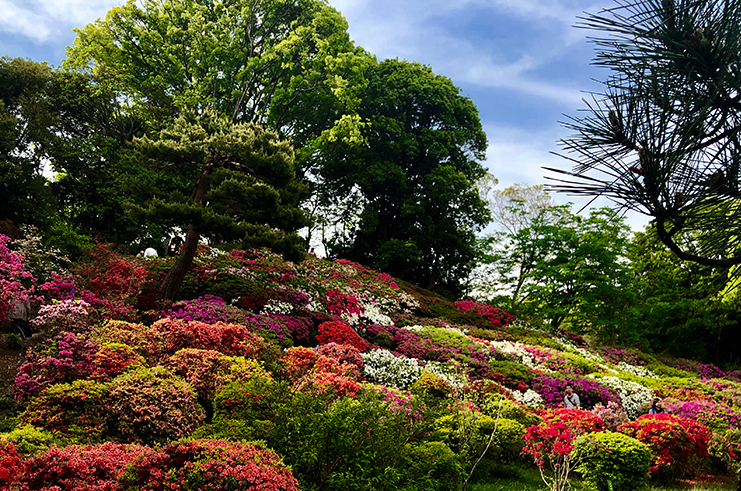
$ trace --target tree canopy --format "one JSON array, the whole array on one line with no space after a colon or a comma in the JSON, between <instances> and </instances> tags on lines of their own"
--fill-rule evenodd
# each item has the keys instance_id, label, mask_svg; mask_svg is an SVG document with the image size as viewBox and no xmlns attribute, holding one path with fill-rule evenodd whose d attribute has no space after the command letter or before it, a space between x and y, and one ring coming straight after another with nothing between
<instances>
[{"instance_id":1,"label":"tree canopy","mask_svg":"<svg viewBox=\"0 0 741 491\"><path fill-rule=\"evenodd\" d=\"M338 140L327 144L318 169L322 182L321 191L340 200L356 192L360 195L362 209L356 229L336 240L332 250L344 256L430 288L455 292L469 271L474 259L475 232L489 222L489 213L474 184L485 172L480 162L484 157L486 141L475 105L446 77L435 75L429 67L396 60L388 60L368 66L365 77L367 85L356 108L360 121L361 142Z\"/></svg>"}]
</instances>

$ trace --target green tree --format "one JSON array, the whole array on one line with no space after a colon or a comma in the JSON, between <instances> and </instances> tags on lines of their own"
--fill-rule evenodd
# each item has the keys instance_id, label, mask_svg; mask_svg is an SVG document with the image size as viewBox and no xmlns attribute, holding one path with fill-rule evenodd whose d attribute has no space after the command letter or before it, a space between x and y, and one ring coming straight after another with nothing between
<instances>
[{"instance_id":1,"label":"green tree","mask_svg":"<svg viewBox=\"0 0 741 491\"><path fill-rule=\"evenodd\" d=\"M131 205L139 215L172 225L185 224L188 230L182 252L162 283L160 291L164 299L173 300L193 260L201 235L220 236L227 242L242 242L245 247L268 246L294 260L299 258L302 241L293 231L306 225L305 214L296 206L304 189L295 179L292 148L288 143L279 139L277 135L251 123L232 125L208 111L199 118L178 117L172 129L163 130L157 139L143 138L135 141L138 150L161 172L168 173L188 187L165 198L153 198L143 206Z\"/></svg>"},{"instance_id":2,"label":"green tree","mask_svg":"<svg viewBox=\"0 0 741 491\"><path fill-rule=\"evenodd\" d=\"M360 130L362 141L337 140L326 144L317 169L321 184L318 192L341 198L358 192L363 200L357 228L344 236L337 237L332 250L347 258L378 268L406 280L434 289L456 295L460 292L462 279L467 277L475 258L475 232L488 223L489 213L474 184L485 172L479 161L484 158L486 138L472 100L462 96L449 79L434 74L427 66L394 60L368 65L365 77L368 83L355 109L361 121Z\"/></svg>"},{"instance_id":3,"label":"green tree","mask_svg":"<svg viewBox=\"0 0 741 491\"><path fill-rule=\"evenodd\" d=\"M580 27L601 32L604 36L593 38L597 48L596 64L613 70L604 90L588 107L588 114L565 124L576 133L561 143L575 165L573 172L553 170L573 177L562 177L555 189L583 194L607 196L622 206L652 216L659 240L681 258L720 268L741 263L737 237L741 236L741 222L738 218L741 152L740 138L741 94L741 3L737 0L632 0L582 19Z\"/></svg>"}]
</instances>

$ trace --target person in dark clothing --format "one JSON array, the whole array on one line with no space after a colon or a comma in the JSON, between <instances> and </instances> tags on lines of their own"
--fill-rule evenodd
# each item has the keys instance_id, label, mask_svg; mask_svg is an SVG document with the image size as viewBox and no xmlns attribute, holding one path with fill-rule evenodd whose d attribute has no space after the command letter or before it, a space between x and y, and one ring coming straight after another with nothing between
<instances>
[{"instance_id":1,"label":"person in dark clothing","mask_svg":"<svg viewBox=\"0 0 741 491\"><path fill-rule=\"evenodd\" d=\"M172 239L171 239L168 250L168 256L176 256L179 252L181 247L184 242L182 238L176 233Z\"/></svg>"},{"instance_id":2,"label":"person in dark clothing","mask_svg":"<svg viewBox=\"0 0 741 491\"><path fill-rule=\"evenodd\" d=\"M12 332L21 337L21 339L25 339L29 337L31 333L30 331L29 320L30 303L28 299L23 300L16 300L15 304L10 316Z\"/></svg>"}]
</instances>

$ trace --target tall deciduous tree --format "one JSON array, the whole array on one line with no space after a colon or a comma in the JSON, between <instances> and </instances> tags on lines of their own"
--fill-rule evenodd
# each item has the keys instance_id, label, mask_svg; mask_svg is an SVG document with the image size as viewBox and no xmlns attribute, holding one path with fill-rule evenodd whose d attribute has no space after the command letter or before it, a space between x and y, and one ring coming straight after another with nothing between
<instances>
[{"instance_id":1,"label":"tall deciduous tree","mask_svg":"<svg viewBox=\"0 0 741 491\"><path fill-rule=\"evenodd\" d=\"M590 195L607 196L623 206L653 217L658 238L680 258L718 267L741 264L739 198L741 194L741 1L735 0L619 0L616 7L582 19L580 26L606 34L595 39L597 50L596 64L613 70L602 95L596 95L587 116L574 119L565 125L575 131L575 135L563 141L563 146L576 164L572 172L555 170L577 178L563 177L555 189Z\"/></svg>"},{"instance_id":2,"label":"tall deciduous tree","mask_svg":"<svg viewBox=\"0 0 741 491\"><path fill-rule=\"evenodd\" d=\"M367 85L356 107L362 141L358 143L339 140L327 143L318 172L323 181L321 192L342 196L358 191L362 197L362 211L357 229L347 236L338 238L333 250L344 256L430 288L459 294L461 280L467 276L474 259L475 232L489 222L489 213L474 184L486 172L480 163L484 156L486 141L476 108L470 99L463 97L449 79L434 74L427 66L395 60L387 60L377 64L370 64L365 74Z\"/></svg>"}]
</instances>

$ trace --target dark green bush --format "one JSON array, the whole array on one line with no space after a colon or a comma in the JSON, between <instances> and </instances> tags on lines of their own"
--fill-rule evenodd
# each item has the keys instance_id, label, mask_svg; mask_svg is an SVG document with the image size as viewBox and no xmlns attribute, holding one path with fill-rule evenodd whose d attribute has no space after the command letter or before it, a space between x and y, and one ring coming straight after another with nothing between
<instances>
[{"instance_id":1,"label":"dark green bush","mask_svg":"<svg viewBox=\"0 0 741 491\"><path fill-rule=\"evenodd\" d=\"M651 451L648 446L631 437L620 433L602 432L584 434L575 440L571 458L579 462L576 469L584 478L585 487L592 490L607 491L611 489L617 491L636 491L644 489L646 485L651 461Z\"/></svg>"}]
</instances>

